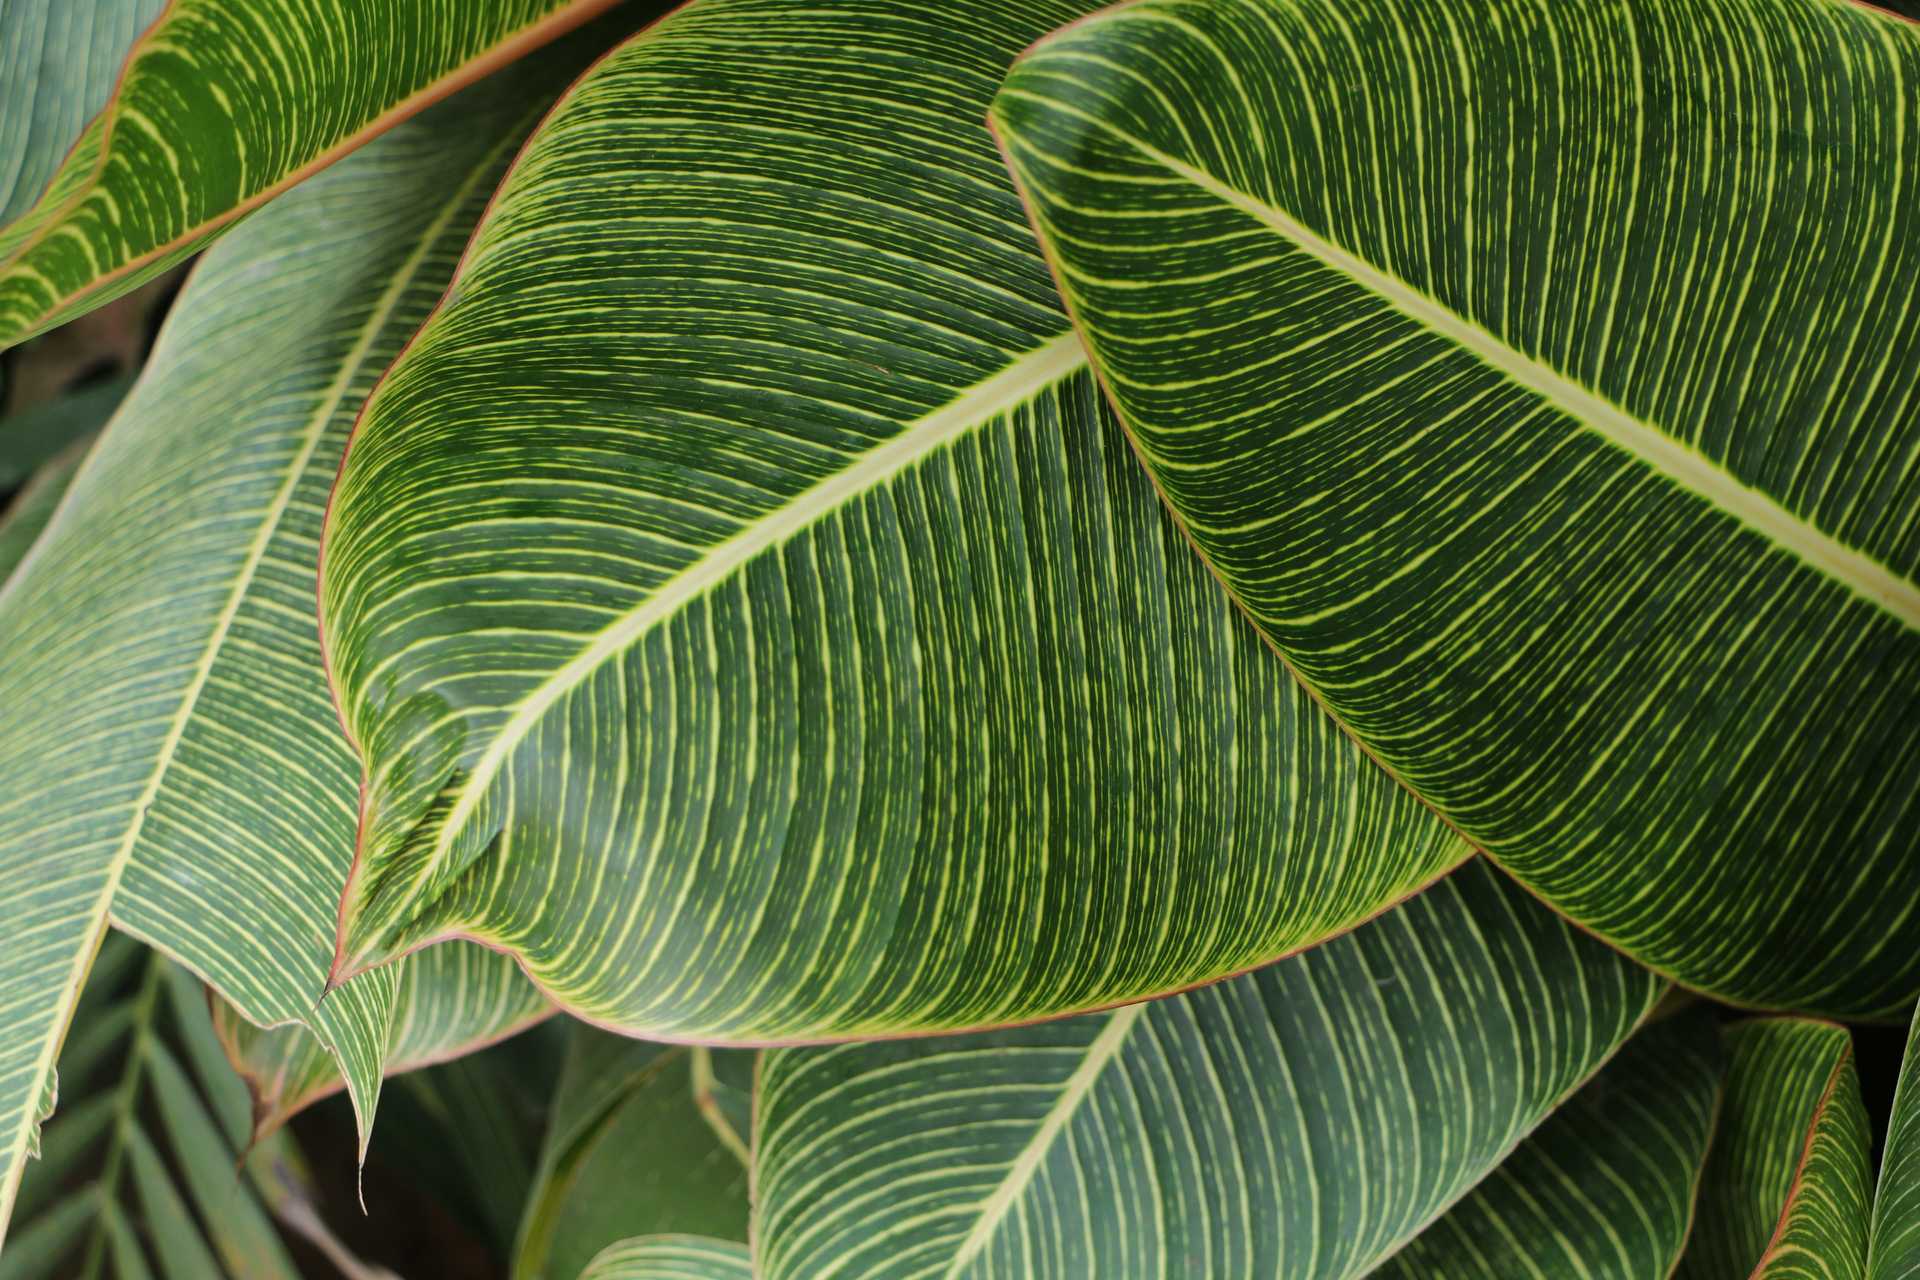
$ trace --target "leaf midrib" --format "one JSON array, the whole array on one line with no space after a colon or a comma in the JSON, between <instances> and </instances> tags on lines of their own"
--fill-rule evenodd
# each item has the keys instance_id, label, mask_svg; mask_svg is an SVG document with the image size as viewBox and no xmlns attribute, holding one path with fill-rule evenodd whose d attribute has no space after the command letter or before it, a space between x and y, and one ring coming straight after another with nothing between
<instances>
[{"instance_id":1,"label":"leaf midrib","mask_svg":"<svg viewBox=\"0 0 1920 1280\"><path fill-rule=\"evenodd\" d=\"M1068 106L1016 89L1001 91L1071 115L1113 137L1170 172L1257 220L1323 265L1351 279L1418 324L1449 340L1512 382L1536 394L1591 431L1688 490L1912 630L1920 631L1920 586L1812 525L1699 452L1512 346L1477 323L1448 308L1396 276L1319 235L1293 217L1107 123Z\"/></svg>"},{"instance_id":2,"label":"leaf midrib","mask_svg":"<svg viewBox=\"0 0 1920 1280\"><path fill-rule=\"evenodd\" d=\"M1076 333L1070 329L1009 363L1005 368L905 427L901 432L708 550L656 591L591 638L570 661L553 672L518 703L466 777L458 797L436 833L434 850L412 882L423 885L444 863L455 839L471 818L515 747L558 701L649 632L731 578L759 555L786 543L819 520L907 470L922 459L969 432L1027 402L1086 365L1085 352Z\"/></svg>"}]
</instances>

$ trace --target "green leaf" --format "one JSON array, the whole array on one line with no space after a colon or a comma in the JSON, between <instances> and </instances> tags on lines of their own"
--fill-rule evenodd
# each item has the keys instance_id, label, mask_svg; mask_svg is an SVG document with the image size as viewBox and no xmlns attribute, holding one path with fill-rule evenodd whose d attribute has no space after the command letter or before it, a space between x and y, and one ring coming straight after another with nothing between
<instances>
[{"instance_id":1,"label":"green leaf","mask_svg":"<svg viewBox=\"0 0 1920 1280\"><path fill-rule=\"evenodd\" d=\"M167 0L7 0L4 22L0 22L0 227L22 215L45 190L90 119L106 106L128 49L165 6Z\"/></svg>"},{"instance_id":2,"label":"green leaf","mask_svg":"<svg viewBox=\"0 0 1920 1280\"><path fill-rule=\"evenodd\" d=\"M352 849L357 789L352 752L337 732L312 615L317 533L339 450L366 390L445 287L467 233L515 146L559 88L610 36L593 28L317 176L229 237L199 267L176 303L145 372L68 492L62 514L0 594L0 877L8 891L9 937L0 965L0 1225L12 1201L35 1107L93 951L108 919L189 965L258 1025L305 1022L342 1057L363 1130L371 1123L398 973L385 971L320 998L332 957L331 932Z\"/></svg>"},{"instance_id":3,"label":"green leaf","mask_svg":"<svg viewBox=\"0 0 1920 1280\"><path fill-rule=\"evenodd\" d=\"M128 291L201 248L235 220L418 111L611 6L612 0L338 0L326 4L290 6L267 0L176 0L130 48L100 116L65 140L72 147L36 202L0 228L0 349ZM96 103L100 77L74 69L49 91L61 100L60 122L71 126L72 102ZM45 52L70 58L83 49L77 38L64 38ZM34 88L9 86L0 106ZM35 12L65 0L26 0ZM21 13L23 29L33 27L39 14ZM10 57L16 37L8 35L0 55ZM130 8L123 0L112 0L105 13Z\"/></svg>"},{"instance_id":4,"label":"green leaf","mask_svg":"<svg viewBox=\"0 0 1920 1280\"><path fill-rule=\"evenodd\" d=\"M1489 1280L1521 1276L1665 1277L1672 1274L1692 1222L1694 1199L1709 1149L1726 1061L1710 1011L1697 1009L1660 1021L1635 1035L1605 1069L1558 1109L1474 1190L1373 1274L1383 1280Z\"/></svg>"},{"instance_id":5,"label":"green leaf","mask_svg":"<svg viewBox=\"0 0 1920 1280\"><path fill-rule=\"evenodd\" d=\"M1101 1014L986 1035L766 1052L756 1112L754 1237L759 1273L769 1280L819 1276L998 1275L1079 1277L1093 1275L1352 1276L1376 1266L1473 1186L1615 1050L1661 997L1659 980L1569 926L1478 861L1378 920L1284 962L1194 992Z\"/></svg>"},{"instance_id":6,"label":"green leaf","mask_svg":"<svg viewBox=\"0 0 1920 1280\"><path fill-rule=\"evenodd\" d=\"M1140 0L1051 36L1012 70L993 115L1068 300L1131 438L1199 549L1292 668L1373 754L1479 847L1564 913L1653 968L1733 1002L1882 1016L1920 991L1920 475L1913 428L1920 410L1920 168L1908 153L1920 91L1920 28L1832 0L1700 0L1541 5L1528 0Z\"/></svg>"},{"instance_id":7,"label":"green leaf","mask_svg":"<svg viewBox=\"0 0 1920 1280\"><path fill-rule=\"evenodd\" d=\"M510 959L477 946L453 945L431 949L401 963L384 1057L384 1074L391 1076L463 1056L512 1035L551 1015L554 1010L522 976ZM346 1084L335 1057L316 1035L297 1023L264 1030L250 1022L231 1005L222 1000L214 1006L213 1021L227 1057L252 1094L250 1130L255 1138L264 1136L313 1103L340 1090Z\"/></svg>"},{"instance_id":8,"label":"green leaf","mask_svg":"<svg viewBox=\"0 0 1920 1280\"><path fill-rule=\"evenodd\" d=\"M732 1077L743 1067L750 1077L753 1054L633 1042L576 1023L555 1098L549 1132L521 1228L512 1271L517 1280L569 1280L609 1245L628 1236L679 1233L744 1241L747 1233L749 1166L747 1139L712 1101L717 1067Z\"/></svg>"},{"instance_id":9,"label":"green leaf","mask_svg":"<svg viewBox=\"0 0 1920 1280\"><path fill-rule=\"evenodd\" d=\"M50 463L27 483L0 512L0 586L4 584L25 558L52 518L85 457L87 445L82 443Z\"/></svg>"},{"instance_id":10,"label":"green leaf","mask_svg":"<svg viewBox=\"0 0 1920 1280\"><path fill-rule=\"evenodd\" d=\"M1868 1280L1920 1280L1920 1009L1915 1010L1888 1126L1871 1227Z\"/></svg>"},{"instance_id":11,"label":"green leaf","mask_svg":"<svg viewBox=\"0 0 1920 1280\"><path fill-rule=\"evenodd\" d=\"M298 1275L253 1179L241 1173L239 1146L215 1118L244 1093L216 1049L209 1061L204 1051L212 1036L205 996L182 970L117 935L106 943L111 960L98 966L61 1065L71 1088L84 1086L84 1101L55 1115L47 1127L45 1159L32 1165L19 1204L26 1217L0 1263L4 1280L94 1275L109 1256L116 1276L137 1277L147 1268L164 1276L243 1276L253 1280L293 1280Z\"/></svg>"},{"instance_id":12,"label":"green leaf","mask_svg":"<svg viewBox=\"0 0 1920 1280\"><path fill-rule=\"evenodd\" d=\"M683 1235L663 1235L622 1241L604 1249L580 1275L579 1280L750 1280L754 1273L746 1246L736 1243Z\"/></svg>"},{"instance_id":13,"label":"green leaf","mask_svg":"<svg viewBox=\"0 0 1920 1280\"><path fill-rule=\"evenodd\" d=\"M697 0L607 58L560 102L504 184L448 298L368 402L330 509L322 569L324 628L346 725L363 753L366 807L341 924L345 974L442 937L474 936L513 952L561 1007L626 1032L733 1044L1008 1024L1160 993L1245 969L1354 925L1459 863L1463 845L1334 729L1233 610L1180 539L1099 400L981 121L999 74L1023 45L1087 5Z\"/></svg>"},{"instance_id":14,"label":"green leaf","mask_svg":"<svg viewBox=\"0 0 1920 1280\"><path fill-rule=\"evenodd\" d=\"M1726 1031L1730 1060L1723 1111L1701 1190L1697 1218L1678 1276L1680 1280L1743 1280L1747 1277L1857 1277L1865 1274L1870 1199L1867 1120L1853 1063L1850 1037L1843 1027L1811 1020L1780 1018L1745 1022Z\"/></svg>"}]
</instances>

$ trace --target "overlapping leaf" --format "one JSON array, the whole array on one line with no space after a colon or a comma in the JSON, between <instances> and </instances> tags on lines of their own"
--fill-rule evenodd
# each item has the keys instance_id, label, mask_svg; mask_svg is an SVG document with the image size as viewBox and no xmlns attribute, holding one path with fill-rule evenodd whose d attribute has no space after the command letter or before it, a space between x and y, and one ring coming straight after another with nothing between
<instances>
[{"instance_id":1,"label":"overlapping leaf","mask_svg":"<svg viewBox=\"0 0 1920 1280\"><path fill-rule=\"evenodd\" d=\"M353 842L356 787L351 753L335 729L312 612L317 534L338 451L361 397L446 284L465 235L517 141L591 45L560 48L305 185L220 246L184 289L143 377L88 460L30 559L0 590L0 874L10 893L7 944L0 952L0 1223L12 1198L44 1085L94 949L109 919L189 965L260 1025L304 1020L341 1055L364 1123L370 1121L397 975L384 972L335 992L315 1010L332 952L332 925Z\"/></svg>"},{"instance_id":2,"label":"overlapping leaf","mask_svg":"<svg viewBox=\"0 0 1920 1280\"><path fill-rule=\"evenodd\" d=\"M0 321L0 348L128 290L203 245L244 212L436 100L609 7L614 0L336 0L321 5L269 0L93 0L14 0L0 32Z\"/></svg>"},{"instance_id":3,"label":"overlapping leaf","mask_svg":"<svg viewBox=\"0 0 1920 1280\"><path fill-rule=\"evenodd\" d=\"M1089 1276L1346 1277L1374 1268L1473 1186L1623 1041L1661 994L1656 978L1578 932L1478 861L1376 921L1301 955L1223 984L1106 1013L986 1035L766 1052L756 1110L754 1237L758 1273L770 1280L803 1277L1011 1276L1027 1280ZM1641 1166L1648 1180L1624 1194L1662 1223L1653 1243L1677 1249L1711 1111L1713 1071L1690 1057L1661 1063L1676 1115L1668 1129L1677 1151ZM1583 1226L1578 1207L1539 1187L1559 1225ZM1475 1212L1507 1214L1496 1193ZM1612 1144L1599 1141L1589 1157L1611 1162ZM1556 1135L1542 1160L1569 1147Z\"/></svg>"},{"instance_id":4,"label":"overlapping leaf","mask_svg":"<svg viewBox=\"0 0 1920 1280\"><path fill-rule=\"evenodd\" d=\"M1680 1280L1743 1280L1747 1277L1890 1280L1920 1277L1920 1149L1916 1080L1920 1080L1920 1057L1912 1031L1889 1123L1877 1193L1870 1172L1871 1133L1845 1028L1803 1019L1776 1018L1743 1023L1726 1033L1732 1057L1726 1103Z\"/></svg>"},{"instance_id":5,"label":"overlapping leaf","mask_svg":"<svg viewBox=\"0 0 1920 1280\"><path fill-rule=\"evenodd\" d=\"M751 1054L636 1042L575 1024L532 1194L528 1198L513 1265L515 1280L570 1280L609 1245L634 1235L687 1234L744 1242L748 1216ZM715 1088L747 1107L721 1106ZM727 1083L715 1081L715 1058Z\"/></svg>"},{"instance_id":6,"label":"overlapping leaf","mask_svg":"<svg viewBox=\"0 0 1920 1280\"><path fill-rule=\"evenodd\" d=\"M1636 1035L1602 1072L1559 1108L1464 1199L1372 1274L1386 1280L1502 1280L1506 1277L1665 1277L1673 1274L1686 1241L1719 1103L1725 1059L1710 1012L1697 1008L1656 1024Z\"/></svg>"},{"instance_id":7,"label":"overlapping leaf","mask_svg":"<svg viewBox=\"0 0 1920 1280\"><path fill-rule=\"evenodd\" d=\"M1465 848L1335 730L1243 623L1180 539L1102 408L981 120L1000 73L1021 47L1083 5L697 0L611 56L561 101L503 186L448 298L369 401L334 496L324 549L322 615L344 718L365 760L366 810L342 919L343 975L437 938L470 935L514 952L562 1006L624 1029L746 1043L995 1024L1099 1006L1222 976L1347 928L1458 863Z\"/></svg>"},{"instance_id":8,"label":"overlapping leaf","mask_svg":"<svg viewBox=\"0 0 1920 1280\"><path fill-rule=\"evenodd\" d=\"M1651 965L1735 1001L1869 1014L1898 1008L1920 985L1920 313L1920 166L1911 122L1920 101L1920 28L1835 0L1636 0L1608 5L1355 0L1141 0L1050 37L1010 74L994 115L1065 292L1131 436L1196 544L1297 673L1388 768L1554 906Z\"/></svg>"},{"instance_id":9,"label":"overlapping leaf","mask_svg":"<svg viewBox=\"0 0 1920 1280\"><path fill-rule=\"evenodd\" d=\"M445 1061L514 1034L554 1012L508 958L469 944L433 948L400 965L383 1062L388 1076ZM263 1030L222 1000L214 1006L213 1021L223 1048L251 1092L255 1135L271 1132L308 1106L346 1086L337 1059L316 1035L297 1023Z\"/></svg>"}]
</instances>

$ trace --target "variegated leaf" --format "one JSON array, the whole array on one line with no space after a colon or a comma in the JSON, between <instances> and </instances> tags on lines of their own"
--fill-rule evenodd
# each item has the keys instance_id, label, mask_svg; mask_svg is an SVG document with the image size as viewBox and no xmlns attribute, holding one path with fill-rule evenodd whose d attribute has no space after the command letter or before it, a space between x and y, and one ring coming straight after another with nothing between
<instances>
[{"instance_id":1,"label":"variegated leaf","mask_svg":"<svg viewBox=\"0 0 1920 1280\"><path fill-rule=\"evenodd\" d=\"M332 926L352 850L356 789L353 760L330 707L312 610L321 513L345 433L371 383L443 290L468 231L521 136L604 35L591 29L306 184L237 232L201 264L172 311L145 373L89 457L27 563L0 588L0 876L8 891L9 933L0 955L0 1225L12 1200L38 1100L96 945L109 920L193 968L258 1025L305 1022L340 1055L364 1128L371 1120L397 975L386 971L334 992L316 1007L332 956Z\"/></svg>"},{"instance_id":2,"label":"variegated leaf","mask_svg":"<svg viewBox=\"0 0 1920 1280\"><path fill-rule=\"evenodd\" d=\"M1920 28L1842 0L1432 0L1140 0L1049 37L1012 71L993 111L1065 294L1131 437L1193 541L1297 674L1384 764L1481 848L1560 910L1651 966L1731 1001L1862 1015L1893 1011L1920 991L1920 314Z\"/></svg>"},{"instance_id":3,"label":"variegated leaf","mask_svg":"<svg viewBox=\"0 0 1920 1280\"><path fill-rule=\"evenodd\" d=\"M1075 2L696 0L606 59L561 101L505 182L448 298L368 402L332 501L323 559L322 618L344 719L363 756L367 807L341 919L342 975L443 937L473 936L512 951L562 1007L625 1031L736 1043L860 1036L1017 1022L1156 994L1244 969L1351 927L1460 862L1464 846L1333 729L1189 553L1102 407L981 120L1000 73L1024 44L1088 7Z\"/></svg>"},{"instance_id":4,"label":"variegated leaf","mask_svg":"<svg viewBox=\"0 0 1920 1280\"><path fill-rule=\"evenodd\" d=\"M412 114L613 5L613 0L344 0L171 0L7 0L0 40L0 211L0 348L72 317L139 284L206 244L237 218ZM59 62L44 74L28 64L35 53ZM99 112L77 130L83 112Z\"/></svg>"}]
</instances>

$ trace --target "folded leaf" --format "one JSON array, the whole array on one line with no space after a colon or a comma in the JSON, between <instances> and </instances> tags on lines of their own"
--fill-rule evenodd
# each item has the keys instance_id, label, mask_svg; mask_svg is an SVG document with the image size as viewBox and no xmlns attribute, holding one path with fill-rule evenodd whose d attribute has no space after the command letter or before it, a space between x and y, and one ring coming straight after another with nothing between
<instances>
[{"instance_id":1,"label":"folded leaf","mask_svg":"<svg viewBox=\"0 0 1920 1280\"><path fill-rule=\"evenodd\" d=\"M579 1280L751 1280L753 1272L745 1245L690 1236L664 1235L625 1240L603 1250L580 1275Z\"/></svg>"},{"instance_id":2,"label":"folded leaf","mask_svg":"<svg viewBox=\"0 0 1920 1280\"><path fill-rule=\"evenodd\" d=\"M1726 1032L1730 1061L1722 1113L1700 1194L1697 1218L1678 1276L1680 1280L1743 1280L1747 1278L1830 1277L1836 1280L1865 1274L1871 1188L1868 1163L1869 1136L1848 1034L1842 1026L1802 1019L1776 1018L1745 1022Z\"/></svg>"},{"instance_id":3,"label":"folded leaf","mask_svg":"<svg viewBox=\"0 0 1920 1280\"><path fill-rule=\"evenodd\" d=\"M329 702L312 613L317 532L339 449L367 388L444 288L466 234L522 134L593 48L587 32L291 193L208 256L181 294L144 374L69 490L63 513L0 593L0 874L10 898L9 932L0 967L0 1228L16 1187L35 1107L96 943L109 919L192 967L258 1025L304 1021L342 1057L363 1127L371 1122L396 975L384 972L334 993L316 1009L332 954L332 926L352 849L357 778Z\"/></svg>"},{"instance_id":4,"label":"folded leaf","mask_svg":"<svg viewBox=\"0 0 1920 1280\"><path fill-rule=\"evenodd\" d=\"M754 1236L758 1274L767 1277L1017 1276L1198 1275L1229 1277L1340 1277L1365 1274L1470 1189L1615 1050L1661 996L1660 981L1574 929L1478 861L1374 922L1298 956L1223 984L1102 1014L985 1035L764 1053L756 1112Z\"/></svg>"},{"instance_id":5,"label":"folded leaf","mask_svg":"<svg viewBox=\"0 0 1920 1280\"><path fill-rule=\"evenodd\" d=\"M748 1219L749 1133L710 1104L715 1055L731 1079L743 1073L750 1088L753 1054L630 1041L575 1023L532 1195L528 1197L513 1261L514 1280L569 1280L608 1246L629 1236L677 1232L744 1242Z\"/></svg>"},{"instance_id":6,"label":"folded leaf","mask_svg":"<svg viewBox=\"0 0 1920 1280\"><path fill-rule=\"evenodd\" d=\"M626 1031L739 1044L1011 1023L1163 992L1244 969L1353 925L1459 863L1464 846L1329 725L1184 547L1099 401L981 121L1000 72L1022 46L1085 5L697 0L607 58L561 101L505 182L448 298L368 402L331 505L323 559L323 619L344 720L364 756L366 806L341 923L342 976L442 937L474 936L511 951L562 1007Z\"/></svg>"},{"instance_id":7,"label":"folded leaf","mask_svg":"<svg viewBox=\"0 0 1920 1280\"><path fill-rule=\"evenodd\" d=\"M510 959L475 945L437 947L407 960L399 967L388 1041L384 1053L384 1073L389 1076L460 1057L512 1035L550 1016L554 1010L522 976ZM214 1002L213 1022L230 1063L246 1082L252 1099L252 1132L256 1138L273 1131L317 1100L339 1091L346 1083L334 1056L315 1034L296 1024L262 1030L223 1000Z\"/></svg>"},{"instance_id":8,"label":"folded leaf","mask_svg":"<svg viewBox=\"0 0 1920 1280\"><path fill-rule=\"evenodd\" d=\"M152 277L202 247L235 219L425 107L610 7L614 0L350 0L292 6L267 0L174 0L128 52L104 111L69 141L72 147L36 202L0 229L0 349L82 313ZM71 92L86 100L98 82L91 73ZM126 7L124 0L109 0L108 12Z\"/></svg>"},{"instance_id":9,"label":"folded leaf","mask_svg":"<svg viewBox=\"0 0 1920 1280\"><path fill-rule=\"evenodd\" d=\"M1634 0L1604 5L1363 0L1141 0L1051 36L1009 75L993 117L1070 304L1132 439L1195 543L1296 673L1390 770L1553 906L1651 966L1732 1001L1860 1014L1890 1013L1920 987L1920 360L1920 172L1908 123L1920 107L1920 28L1834 0Z\"/></svg>"},{"instance_id":10,"label":"folded leaf","mask_svg":"<svg viewBox=\"0 0 1920 1280\"><path fill-rule=\"evenodd\" d=\"M1694 1198L1709 1151L1726 1063L1711 1012L1698 1008L1658 1022L1634 1036L1612 1061L1555 1112L1463 1200L1372 1274L1385 1280L1487 1280L1518 1276L1666 1277L1673 1273L1692 1222Z\"/></svg>"}]
</instances>

